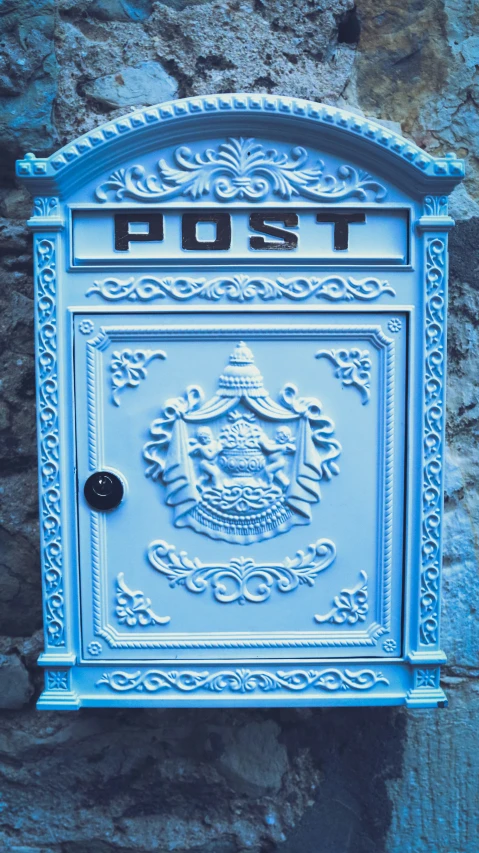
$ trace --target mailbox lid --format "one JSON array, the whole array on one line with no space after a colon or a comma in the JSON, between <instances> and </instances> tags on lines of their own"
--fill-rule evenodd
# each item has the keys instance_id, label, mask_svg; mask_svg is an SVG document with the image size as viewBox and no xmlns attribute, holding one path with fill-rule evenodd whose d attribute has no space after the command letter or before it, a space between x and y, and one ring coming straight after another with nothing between
<instances>
[{"instance_id":1,"label":"mailbox lid","mask_svg":"<svg viewBox=\"0 0 479 853\"><path fill-rule=\"evenodd\" d=\"M75 390L82 646L85 660L154 660L222 658L375 657L401 653L408 313L388 312L311 311L290 313L255 311L241 313L191 312L74 315ZM118 476L126 493L117 509L93 510L84 496L84 483L99 470Z\"/></svg>"}]
</instances>

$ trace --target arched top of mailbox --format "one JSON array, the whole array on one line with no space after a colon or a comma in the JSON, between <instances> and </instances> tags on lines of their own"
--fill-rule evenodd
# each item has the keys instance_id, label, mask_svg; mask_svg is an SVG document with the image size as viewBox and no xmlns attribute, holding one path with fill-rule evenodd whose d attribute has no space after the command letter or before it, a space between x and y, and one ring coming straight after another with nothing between
<instances>
[{"instance_id":1,"label":"arched top of mailbox","mask_svg":"<svg viewBox=\"0 0 479 853\"><path fill-rule=\"evenodd\" d=\"M297 145L304 141L316 148L340 153L363 165L374 174L383 174L391 184L397 185L414 196L428 193L448 194L464 177L464 162L451 153L437 159L407 140L376 122L337 108L301 99L249 94L223 94L171 101L131 113L92 130L44 160L29 154L17 162L17 175L24 180L34 194L67 196L93 178L118 165L122 160L173 143L184 143L214 135L234 136L267 135Z\"/></svg>"}]
</instances>

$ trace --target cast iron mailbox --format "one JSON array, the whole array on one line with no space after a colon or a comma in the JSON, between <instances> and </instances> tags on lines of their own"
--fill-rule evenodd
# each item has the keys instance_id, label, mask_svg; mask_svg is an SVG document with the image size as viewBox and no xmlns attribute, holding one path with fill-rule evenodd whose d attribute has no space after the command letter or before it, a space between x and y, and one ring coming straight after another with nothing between
<instances>
[{"instance_id":1,"label":"cast iron mailbox","mask_svg":"<svg viewBox=\"0 0 479 853\"><path fill-rule=\"evenodd\" d=\"M439 624L445 356L446 235L453 222L447 214L447 196L463 175L463 164L452 155L436 159L378 124L334 108L288 98L253 95L219 95L164 104L112 121L44 160L26 154L16 172L34 194L36 328L41 519L45 621L45 688L38 707L50 709L110 705L441 705Z\"/></svg>"}]
</instances>

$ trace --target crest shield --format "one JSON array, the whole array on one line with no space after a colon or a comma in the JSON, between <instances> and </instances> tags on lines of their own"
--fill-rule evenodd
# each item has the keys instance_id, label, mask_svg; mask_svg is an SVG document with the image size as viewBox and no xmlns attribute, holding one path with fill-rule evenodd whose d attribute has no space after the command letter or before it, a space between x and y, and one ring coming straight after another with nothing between
<instances>
[{"instance_id":1,"label":"crest shield","mask_svg":"<svg viewBox=\"0 0 479 853\"><path fill-rule=\"evenodd\" d=\"M296 386L288 384L283 387L277 403L268 393L250 347L241 340L236 346L219 378L216 393L207 401L201 386L189 386L183 396L166 401L160 417L151 424L151 439L144 447L144 457L148 463L146 475L164 486L165 503L172 508L175 527L187 526L209 537L235 543L250 544L284 533L294 525L310 524L313 505L321 501L320 482L340 473L337 462L342 447L334 436L334 422L322 413L322 406L317 398L300 396Z\"/></svg>"}]
</instances>

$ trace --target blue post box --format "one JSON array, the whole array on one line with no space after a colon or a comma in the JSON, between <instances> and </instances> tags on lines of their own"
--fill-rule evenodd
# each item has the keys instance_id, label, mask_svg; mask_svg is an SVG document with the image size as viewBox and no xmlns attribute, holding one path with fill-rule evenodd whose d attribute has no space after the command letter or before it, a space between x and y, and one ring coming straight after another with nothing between
<instances>
[{"instance_id":1,"label":"blue post box","mask_svg":"<svg viewBox=\"0 0 479 853\"><path fill-rule=\"evenodd\" d=\"M464 175L463 163L452 154L436 159L373 121L334 108L291 98L241 94L190 98L136 112L91 131L45 160L27 153L16 172L35 197L30 226L34 233L40 497L45 633L45 688L38 707L73 710L82 706L445 705L438 669L444 657L439 644L447 255L447 196Z\"/></svg>"}]
</instances>

